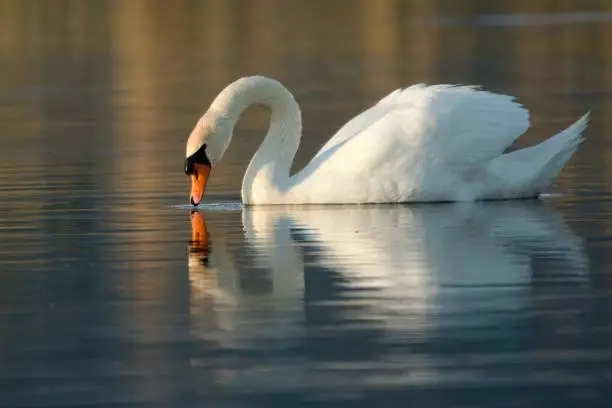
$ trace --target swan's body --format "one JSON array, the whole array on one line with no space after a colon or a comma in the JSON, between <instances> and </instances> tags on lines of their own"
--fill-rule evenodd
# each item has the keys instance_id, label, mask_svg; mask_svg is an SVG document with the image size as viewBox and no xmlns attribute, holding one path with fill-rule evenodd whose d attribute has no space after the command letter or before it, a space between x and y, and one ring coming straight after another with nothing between
<instances>
[{"instance_id":1,"label":"swan's body","mask_svg":"<svg viewBox=\"0 0 612 408\"><path fill-rule=\"evenodd\" d=\"M217 97L195 127L187 143L187 160L199 154L209 160L208 169L220 160L231 140L233 129L243 111L253 104L266 105L271 111L271 122L267 135L250 162L243 180L241 195L244 204L298 204L383 203L535 198L553 181L580 143L588 121L588 113L567 129L537 145L505 154L505 150L529 128L529 113L510 96L495 94L479 90L475 87L443 85L428 86L420 84L393 92L343 126L302 170L290 177L289 171L301 138L301 113L293 96L277 81L261 76L240 78L225 88ZM195 205L201 200L208 172L201 177L193 177L192 201Z\"/></svg>"}]
</instances>

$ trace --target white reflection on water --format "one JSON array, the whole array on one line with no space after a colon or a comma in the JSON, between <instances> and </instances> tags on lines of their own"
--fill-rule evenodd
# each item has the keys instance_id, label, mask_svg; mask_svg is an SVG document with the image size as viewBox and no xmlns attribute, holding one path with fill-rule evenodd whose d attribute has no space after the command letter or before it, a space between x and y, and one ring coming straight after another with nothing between
<instances>
[{"instance_id":1,"label":"white reflection on water","mask_svg":"<svg viewBox=\"0 0 612 408\"><path fill-rule=\"evenodd\" d=\"M436 354L398 353L384 344L427 344L449 337L464 341L466 336L480 336L488 342L500 333L513 333L513 321L521 321L530 311L537 311L537 281L570 282L577 293L588 280L588 264L581 241L544 202L506 203L467 203L419 206L247 207L242 212L245 240L254 253L258 267L265 270L271 289L258 296L244 293L237 284L239 269L226 252L210 248L203 213L194 212L189 268L192 290L191 306L192 334L223 347L265 350L271 347L290 348L313 336L320 342L358 339L358 333L368 333L367 347L379 357L355 355L338 361L293 355L291 364L279 357L260 361L242 362L236 369L228 368L227 361L219 362L219 369L244 390L298 389L307 385L332 389L348 370L353 373L351 387L380 384L391 380L405 385L438 381L473 381L485 372L466 378L449 369L448 358L441 369ZM329 315L324 322L311 318L306 310L314 304L323 307ZM309 283L323 275L336 276L327 291ZM394 369L410 368L410 376L390 375L386 368L392 360ZM266 366L265 374L257 370L262 363ZM208 358L206 365L211 368L216 365ZM474 327L481 329L478 333L469 331ZM338 350L339 356L351 350ZM498 333L492 335L482 329Z\"/></svg>"},{"instance_id":2,"label":"white reflection on water","mask_svg":"<svg viewBox=\"0 0 612 408\"><path fill-rule=\"evenodd\" d=\"M378 310L372 314L405 313L419 316L424 326L431 304L437 304L440 308L460 312L470 304L454 304L451 297L445 298L444 289L459 286L470 288L520 287L529 284L533 278L532 257L542 257L558 261L556 271L586 279L587 260L582 250L581 242L555 213L542 202L524 203L463 203L444 205L367 207L350 206L307 208L249 208L242 212L246 238L257 252L259 261L266 264L277 280L287 280L288 271L304 270L301 257L288 249L294 246L291 230L298 230L307 235L305 245L317 248L320 258L317 263L342 274L346 279L346 289L374 289L365 296L380 300L371 304ZM496 298L497 308L518 309L526 300L517 296Z\"/></svg>"}]
</instances>

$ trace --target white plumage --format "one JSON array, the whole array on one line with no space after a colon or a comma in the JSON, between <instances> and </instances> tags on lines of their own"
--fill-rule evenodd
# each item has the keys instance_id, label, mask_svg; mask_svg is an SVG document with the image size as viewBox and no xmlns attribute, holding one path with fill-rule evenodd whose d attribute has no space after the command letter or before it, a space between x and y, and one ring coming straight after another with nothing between
<instances>
[{"instance_id":1,"label":"white plumage","mask_svg":"<svg viewBox=\"0 0 612 408\"><path fill-rule=\"evenodd\" d=\"M301 171L290 177L289 170L301 137L301 113L292 95L277 81L261 76L240 78L224 89L195 127L188 142L188 157L204 143L208 144L211 157L221 158L232 137L233 128L241 113L252 104L262 104L269 107L272 113L270 128L264 141L249 164L243 181L242 198L245 204L373 203L445 201L470 201L488 199L534 198L551 183L577 148L588 121L588 113L567 129L537 145L504 155L505 150L529 128L529 114L513 97L487 92L471 86L433 85L418 84L391 93L344 125Z\"/></svg>"}]
</instances>

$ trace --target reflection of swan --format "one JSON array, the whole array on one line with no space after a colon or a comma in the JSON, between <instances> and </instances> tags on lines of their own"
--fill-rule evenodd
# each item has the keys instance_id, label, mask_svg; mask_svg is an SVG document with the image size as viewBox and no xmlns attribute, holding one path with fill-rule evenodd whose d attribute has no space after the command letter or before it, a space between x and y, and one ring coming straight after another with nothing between
<instances>
[{"instance_id":1,"label":"reflection of swan","mask_svg":"<svg viewBox=\"0 0 612 408\"><path fill-rule=\"evenodd\" d=\"M214 257L204 213L194 209L190 213L191 231L191 239L189 243L189 257L188 261L190 284L194 297L214 299L227 305L234 305L238 302L237 298L246 293L240 293L240 271L236 270L236 266L226 248L216 247ZM261 285L262 280L270 280L273 289L270 293L271 297L280 292L282 297L292 292L291 298L300 298L302 288L302 270L298 251L285 241L285 237L280 237L278 242L269 241L270 247L276 254L273 259L261 266L268 268L273 272L288 268L299 272L293 272L286 270L281 273L273 273L273 276L261 276L258 283L254 271L250 271L253 285ZM247 291L252 288L242 287Z\"/></svg>"},{"instance_id":2,"label":"reflection of swan","mask_svg":"<svg viewBox=\"0 0 612 408\"><path fill-rule=\"evenodd\" d=\"M393 384L405 386L439 380L437 373L445 371L423 347L454 347L466 336L475 335L491 341L514 336L538 297L538 278L552 273L556 279L586 280L586 260L581 250L579 240L542 201L526 202L468 203L419 206L392 206L246 207L242 213L247 249L234 245L239 252L255 256L255 267L251 261L237 266L244 274L267 268L266 278L272 283L265 292L249 293L239 286L230 286L233 303L219 308L215 292L209 291L209 303L200 303L194 294L191 299L192 333L212 346L210 353L191 363L205 366L206 374L220 377L213 382L225 392L264 393L271 389L336 391L339 379L350 378L350 382L341 384L343 390L359 392L386 379L385 373L391 372ZM219 252L216 246L210 258L210 266L218 267L217 276L233 274L232 266L223 266L217 259ZM228 363L226 348L243 351L239 363ZM482 334L488 328L496 335ZM200 228L199 223L192 223L193 230ZM581 288L572 286L572 295ZM448 364L464 364L456 359ZM533 269L532 262L543 260Z\"/></svg>"},{"instance_id":3,"label":"reflection of swan","mask_svg":"<svg viewBox=\"0 0 612 408\"><path fill-rule=\"evenodd\" d=\"M411 316L425 326L429 309L433 307L460 312L475 307L521 308L525 300L519 293L524 293L537 274L546 273L546 265L532 271L532 260L543 258L552 272L568 278L583 279L587 263L578 239L543 202L462 203L443 205L409 207L401 206L369 207L306 207L298 209L250 207L244 210L243 219L248 241L261 253L259 258L273 266L281 259L291 259L286 250L274 250L289 247L292 241L291 230L304 231L305 247L316 248L321 264L345 277L344 289L348 291L368 289L366 298L360 298L360 303L370 299L371 312L383 318L388 326L391 322L390 316ZM505 296L497 296L491 305L475 305L456 295L474 290L505 291ZM304 267L297 259L294 265L286 264L284 270ZM448 289L459 286L465 287L460 292ZM397 322L405 326L405 318ZM419 328L412 322L412 329Z\"/></svg>"},{"instance_id":4,"label":"reflection of swan","mask_svg":"<svg viewBox=\"0 0 612 408\"><path fill-rule=\"evenodd\" d=\"M274 312L281 313L301 307L303 270L299 266L298 254L287 247L280 240L274 248L276 252L275 261L264 264L271 271L249 264L240 266L235 258L236 249L240 249L236 242L222 243L218 241L213 250L210 236L204 213L197 210L190 211L191 235L188 245L188 267L190 286L190 313L192 317L192 334L198 337L211 338L211 330L222 329L227 335L217 332L215 336L216 341L226 344L248 339L252 334L248 332L236 337L243 313L253 313L253 306L248 304L250 299L261 295L275 299L275 303L266 313ZM279 270L285 266L286 270Z\"/></svg>"},{"instance_id":5,"label":"reflection of swan","mask_svg":"<svg viewBox=\"0 0 612 408\"><path fill-rule=\"evenodd\" d=\"M535 197L550 184L577 148L588 120L588 114L562 132L535 146L507 154L503 153L529 126L528 113L512 97L480 91L474 87L439 85L435 86L415 85L403 90L394 91L372 107L350 121L329 140L306 167L293 176L288 173L301 139L301 112L292 95L277 81L261 76L240 78L225 88L217 97L196 125L187 141L185 171L192 178L191 201L195 206L201 201L212 165L220 161L231 140L234 127L243 111L253 104L266 105L271 111L270 128L263 142L252 159L244 176L241 193L243 202L251 204L378 203L417 201L465 201Z\"/></svg>"},{"instance_id":6,"label":"reflection of swan","mask_svg":"<svg viewBox=\"0 0 612 408\"><path fill-rule=\"evenodd\" d=\"M215 286L215 271L212 271L208 268L210 247L209 236L204 215L198 211L190 211L190 217L192 236L189 245L189 264L190 280L192 288L201 291L206 291Z\"/></svg>"},{"instance_id":7,"label":"reflection of swan","mask_svg":"<svg viewBox=\"0 0 612 408\"><path fill-rule=\"evenodd\" d=\"M212 327L231 327L233 324L231 316L223 312L223 306L231 305L235 302L231 290L228 291L222 281L223 277L218 268L210 265L211 244L204 214L198 211L191 211L190 215L191 229L192 233L188 248L188 264L190 287L190 314L197 317L194 321L192 329L194 334L205 332Z\"/></svg>"}]
</instances>

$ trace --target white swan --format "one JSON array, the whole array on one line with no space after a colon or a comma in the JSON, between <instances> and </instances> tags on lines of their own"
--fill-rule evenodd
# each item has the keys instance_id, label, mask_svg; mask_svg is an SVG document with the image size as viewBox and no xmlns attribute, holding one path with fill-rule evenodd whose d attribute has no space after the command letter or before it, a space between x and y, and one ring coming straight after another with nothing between
<instances>
[{"instance_id":1,"label":"white swan","mask_svg":"<svg viewBox=\"0 0 612 408\"><path fill-rule=\"evenodd\" d=\"M587 125L589 113L560 133L534 146L505 154L505 150L529 127L529 113L510 96L490 93L471 86L433 85L418 84L391 93L342 127L302 170L290 177L290 168L301 138L301 114L297 102L284 86L277 81L263 76L252 76L239 79L226 87L215 99L208 110L197 123L187 141L185 171L191 178L190 200L194 206L201 202L211 168L220 161L231 140L234 127L242 113L251 105L264 105L271 110L270 127L264 140L251 160L244 176L241 193L244 204L300 204L369 203L447 201L469 201L491 199L535 198L551 183L577 148Z\"/></svg>"}]
</instances>

